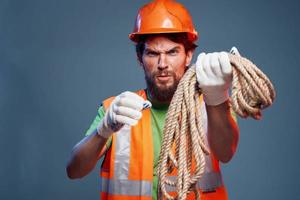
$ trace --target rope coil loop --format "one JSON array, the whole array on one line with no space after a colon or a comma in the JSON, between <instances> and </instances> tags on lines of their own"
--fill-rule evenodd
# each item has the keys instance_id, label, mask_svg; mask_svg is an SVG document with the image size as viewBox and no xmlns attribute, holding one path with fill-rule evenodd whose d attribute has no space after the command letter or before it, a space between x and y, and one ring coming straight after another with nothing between
<instances>
[{"instance_id":1,"label":"rope coil loop","mask_svg":"<svg viewBox=\"0 0 300 200\"><path fill-rule=\"evenodd\" d=\"M167 199L172 200L185 200L187 196L191 191L195 193L196 199L200 199L200 195L196 187L198 181L203 176L205 167L205 155L209 155L209 150L205 142L205 134L202 122L200 103L199 99L201 94L201 90L198 86L196 77L195 64L189 68L180 81L176 91L169 106L163 133L163 138L157 171L159 182L159 196L163 196ZM249 60L241 56L235 55L228 53L233 72L231 96L231 105L234 111L240 116L244 118L250 116L256 119L261 119L261 110L271 105L275 98L275 91L271 82L263 72ZM177 170L176 180L172 180L166 176L174 170ZM172 196L167 190L168 187L176 187L176 196ZM195 164L196 168L192 170L192 160Z\"/></svg>"}]
</instances>

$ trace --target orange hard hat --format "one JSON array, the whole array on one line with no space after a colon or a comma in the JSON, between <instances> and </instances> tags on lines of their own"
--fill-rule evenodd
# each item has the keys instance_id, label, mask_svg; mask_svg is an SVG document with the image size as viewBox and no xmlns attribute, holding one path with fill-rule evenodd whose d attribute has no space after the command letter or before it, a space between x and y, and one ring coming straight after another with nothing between
<instances>
[{"instance_id":1,"label":"orange hard hat","mask_svg":"<svg viewBox=\"0 0 300 200\"><path fill-rule=\"evenodd\" d=\"M193 42L198 39L198 34L194 27L191 16L186 8L181 4L173 0L155 0L145 5L140 9L136 18L134 29L132 33L129 36L130 39L135 42L138 42L139 35L149 34L170 33L187 33L189 40Z\"/></svg>"}]
</instances>

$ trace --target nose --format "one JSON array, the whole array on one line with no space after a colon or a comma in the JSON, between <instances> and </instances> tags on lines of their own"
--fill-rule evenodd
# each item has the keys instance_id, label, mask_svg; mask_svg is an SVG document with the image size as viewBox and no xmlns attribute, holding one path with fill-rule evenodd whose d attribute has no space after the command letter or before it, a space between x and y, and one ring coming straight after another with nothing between
<instances>
[{"instance_id":1,"label":"nose","mask_svg":"<svg viewBox=\"0 0 300 200\"><path fill-rule=\"evenodd\" d=\"M158 64L158 69L163 70L167 68L168 68L167 59L165 54L163 53L161 53L159 57Z\"/></svg>"}]
</instances>

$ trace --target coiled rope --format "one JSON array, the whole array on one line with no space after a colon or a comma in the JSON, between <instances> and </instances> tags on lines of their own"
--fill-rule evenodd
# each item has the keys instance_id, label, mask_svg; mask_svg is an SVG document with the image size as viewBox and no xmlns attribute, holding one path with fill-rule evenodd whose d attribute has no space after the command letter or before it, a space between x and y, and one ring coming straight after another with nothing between
<instances>
[{"instance_id":1,"label":"coiled rope","mask_svg":"<svg viewBox=\"0 0 300 200\"><path fill-rule=\"evenodd\" d=\"M200 194L196 188L197 182L201 178L204 173L205 161L205 155L209 155L209 150L205 143L205 136L200 107L200 103L199 98L201 94L201 90L198 86L196 78L195 66L191 66L181 80L170 104L166 119L163 135L163 139L157 171L159 182L159 193L167 199L174 199L185 200L189 192L194 191L196 199L200 199ZM231 96L231 105L234 111L240 116L244 118L250 116L256 119L260 119L261 115L261 110L271 105L275 97L275 91L273 85L266 75L255 66L250 60L238 55L228 54L232 66L233 74ZM177 195L173 196L167 192L167 186L176 187ZM171 180L166 175L176 169L177 175L176 180ZM192 172L192 159L196 167Z\"/></svg>"}]
</instances>

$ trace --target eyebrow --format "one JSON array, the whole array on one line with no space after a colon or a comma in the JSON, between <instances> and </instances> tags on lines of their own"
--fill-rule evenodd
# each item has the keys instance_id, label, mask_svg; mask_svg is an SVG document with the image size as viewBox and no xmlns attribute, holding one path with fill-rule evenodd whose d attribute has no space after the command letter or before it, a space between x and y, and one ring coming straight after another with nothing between
<instances>
[{"instance_id":1,"label":"eyebrow","mask_svg":"<svg viewBox=\"0 0 300 200\"><path fill-rule=\"evenodd\" d=\"M179 50L181 48L178 46L176 46L168 50L167 51L167 52L176 51L174 50Z\"/></svg>"},{"instance_id":2,"label":"eyebrow","mask_svg":"<svg viewBox=\"0 0 300 200\"><path fill-rule=\"evenodd\" d=\"M146 47L144 51L147 52L153 52L160 53L160 51L155 50L150 47L147 47L147 49ZM176 46L172 48L165 51L167 53L175 50L179 50L180 48L180 46Z\"/></svg>"}]
</instances>

